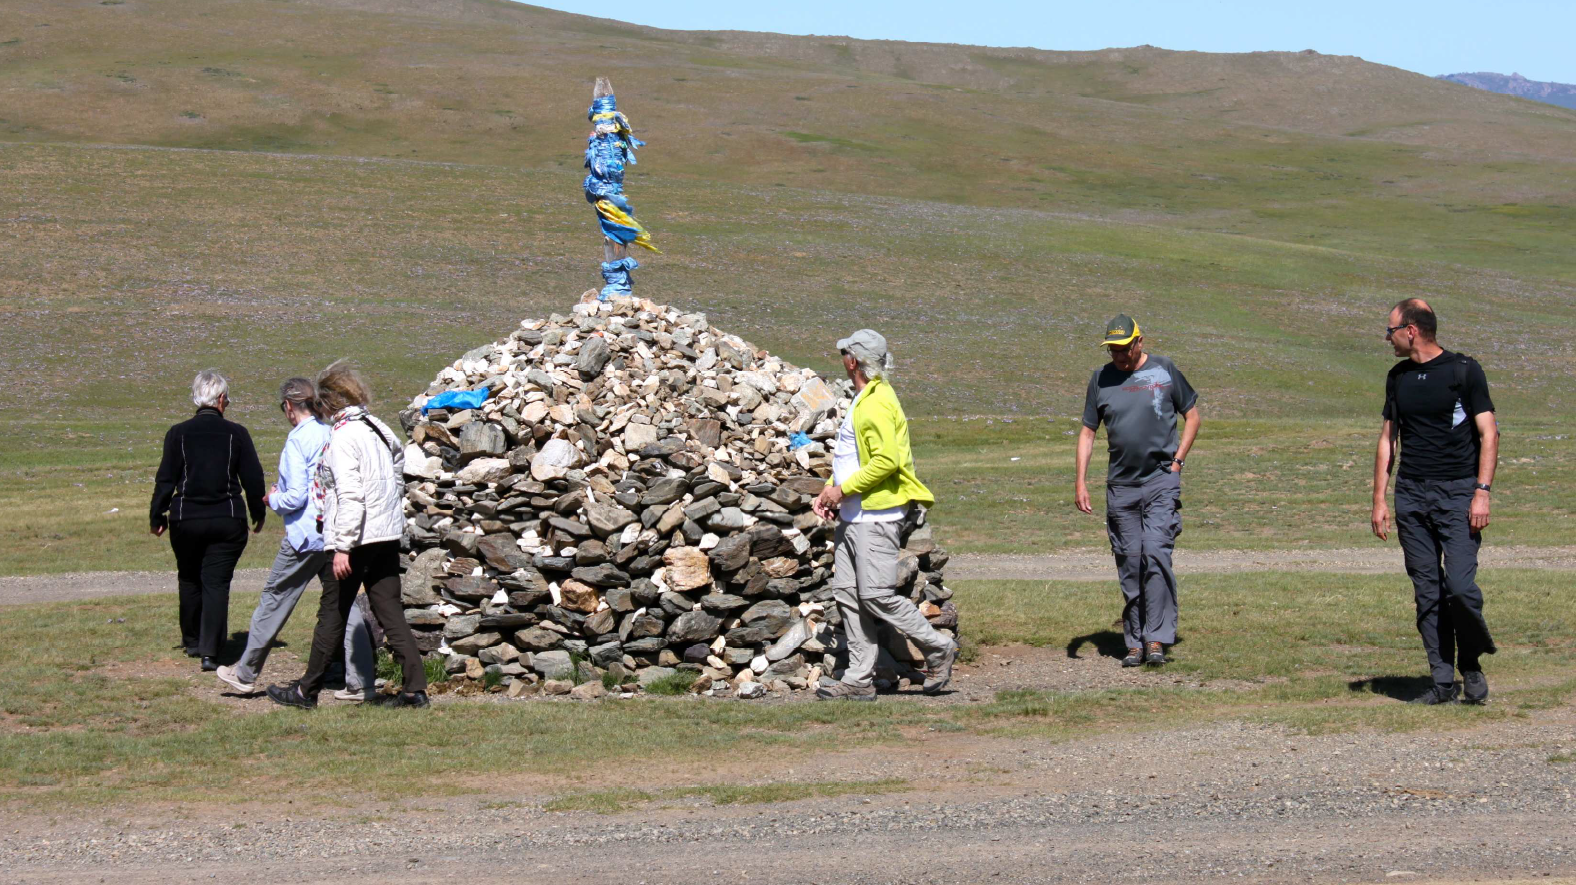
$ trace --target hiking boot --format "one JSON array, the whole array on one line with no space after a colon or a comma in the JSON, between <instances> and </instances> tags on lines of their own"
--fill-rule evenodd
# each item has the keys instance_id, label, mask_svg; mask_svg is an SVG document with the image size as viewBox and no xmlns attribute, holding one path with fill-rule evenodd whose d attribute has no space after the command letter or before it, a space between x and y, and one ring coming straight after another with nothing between
<instances>
[{"instance_id":1,"label":"hiking boot","mask_svg":"<svg viewBox=\"0 0 1576 885\"><path fill-rule=\"evenodd\" d=\"M1447 687L1435 685L1422 695L1409 701L1410 704L1425 705L1437 705L1453 703L1457 698L1459 691L1458 687L1453 684Z\"/></svg>"},{"instance_id":2,"label":"hiking boot","mask_svg":"<svg viewBox=\"0 0 1576 885\"><path fill-rule=\"evenodd\" d=\"M1142 647L1133 647L1128 649L1127 656L1122 659L1121 664L1124 668L1140 667L1144 662L1144 653Z\"/></svg>"},{"instance_id":3,"label":"hiking boot","mask_svg":"<svg viewBox=\"0 0 1576 885\"><path fill-rule=\"evenodd\" d=\"M244 682L235 675L235 668L228 666L219 666L216 671L216 677L223 684L244 695L251 695L256 693L256 683Z\"/></svg>"},{"instance_id":4,"label":"hiking boot","mask_svg":"<svg viewBox=\"0 0 1576 885\"><path fill-rule=\"evenodd\" d=\"M1488 698L1489 692L1487 681L1482 671L1464 671L1462 674L1464 686L1464 693L1463 702L1470 704L1484 704Z\"/></svg>"},{"instance_id":5,"label":"hiking boot","mask_svg":"<svg viewBox=\"0 0 1576 885\"><path fill-rule=\"evenodd\" d=\"M923 692L928 695L935 695L942 691L950 681L953 667L959 653L959 646L957 642L952 642L949 648L940 653L934 663L928 662L928 672L922 688Z\"/></svg>"},{"instance_id":6,"label":"hiking boot","mask_svg":"<svg viewBox=\"0 0 1576 885\"><path fill-rule=\"evenodd\" d=\"M390 708L425 708L430 707L430 701L425 690L411 693L400 692L389 695L383 695L373 699L372 703L376 706Z\"/></svg>"},{"instance_id":7,"label":"hiking boot","mask_svg":"<svg viewBox=\"0 0 1576 885\"><path fill-rule=\"evenodd\" d=\"M873 685L862 687L855 686L839 680L828 683L822 683L816 693L817 699L824 700L876 701L877 694Z\"/></svg>"},{"instance_id":8,"label":"hiking boot","mask_svg":"<svg viewBox=\"0 0 1576 885\"><path fill-rule=\"evenodd\" d=\"M1162 665L1168 662L1162 643L1156 641L1147 643L1147 648L1144 662L1150 665Z\"/></svg>"},{"instance_id":9,"label":"hiking boot","mask_svg":"<svg viewBox=\"0 0 1576 885\"><path fill-rule=\"evenodd\" d=\"M295 682L285 685L270 685L266 692L269 699L280 705L305 709L315 709L318 704L316 696L307 697L302 691L299 682Z\"/></svg>"}]
</instances>

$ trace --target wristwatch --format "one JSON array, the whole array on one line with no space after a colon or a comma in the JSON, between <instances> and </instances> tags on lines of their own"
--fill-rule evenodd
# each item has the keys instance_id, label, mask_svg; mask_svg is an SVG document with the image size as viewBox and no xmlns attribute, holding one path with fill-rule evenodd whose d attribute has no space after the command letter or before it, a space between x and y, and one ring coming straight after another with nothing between
<instances>
[{"instance_id":1,"label":"wristwatch","mask_svg":"<svg viewBox=\"0 0 1576 885\"><path fill-rule=\"evenodd\" d=\"M1176 464L1180 468L1185 468L1185 461L1181 459L1177 458L1173 458L1170 462Z\"/></svg>"},{"instance_id":2,"label":"wristwatch","mask_svg":"<svg viewBox=\"0 0 1576 885\"><path fill-rule=\"evenodd\" d=\"M1475 483L1475 490L1481 490L1485 492L1491 492L1491 487L1489 484L1481 483Z\"/></svg>"}]
</instances>

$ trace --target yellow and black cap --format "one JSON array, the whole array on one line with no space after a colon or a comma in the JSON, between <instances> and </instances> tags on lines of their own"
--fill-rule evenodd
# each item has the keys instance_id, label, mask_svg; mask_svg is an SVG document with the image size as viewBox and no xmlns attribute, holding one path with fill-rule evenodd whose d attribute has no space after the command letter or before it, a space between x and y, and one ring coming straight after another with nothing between
<instances>
[{"instance_id":1,"label":"yellow and black cap","mask_svg":"<svg viewBox=\"0 0 1576 885\"><path fill-rule=\"evenodd\" d=\"M1138 324L1129 316L1121 314L1108 321L1105 327L1106 331L1104 340L1101 342L1101 346L1120 346L1129 344L1141 335Z\"/></svg>"}]
</instances>

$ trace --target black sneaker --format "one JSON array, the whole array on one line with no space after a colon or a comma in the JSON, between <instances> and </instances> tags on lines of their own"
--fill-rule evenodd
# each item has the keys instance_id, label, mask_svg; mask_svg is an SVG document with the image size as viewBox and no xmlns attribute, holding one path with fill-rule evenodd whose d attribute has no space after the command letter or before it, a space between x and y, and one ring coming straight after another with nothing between
<instances>
[{"instance_id":1,"label":"black sneaker","mask_svg":"<svg viewBox=\"0 0 1576 885\"><path fill-rule=\"evenodd\" d=\"M1148 642L1145 658L1145 663L1152 665L1162 665L1168 662L1162 643L1158 642Z\"/></svg>"},{"instance_id":2,"label":"black sneaker","mask_svg":"<svg viewBox=\"0 0 1576 885\"><path fill-rule=\"evenodd\" d=\"M1438 705L1452 703L1458 698L1459 688L1453 684L1447 688L1435 685L1422 695L1409 701L1410 704L1427 705Z\"/></svg>"},{"instance_id":3,"label":"black sneaker","mask_svg":"<svg viewBox=\"0 0 1576 885\"><path fill-rule=\"evenodd\" d=\"M1144 655L1142 647L1128 648L1127 656L1122 659L1121 663L1124 668L1130 668L1142 666L1144 662Z\"/></svg>"},{"instance_id":4,"label":"black sneaker","mask_svg":"<svg viewBox=\"0 0 1576 885\"><path fill-rule=\"evenodd\" d=\"M413 693L407 693L401 692L388 695L380 695L373 700L373 705L381 707L396 708L425 708L430 707L430 701L425 691L418 691Z\"/></svg>"},{"instance_id":5,"label":"black sneaker","mask_svg":"<svg viewBox=\"0 0 1576 885\"><path fill-rule=\"evenodd\" d=\"M1482 704L1487 701L1489 694L1488 684L1485 675L1480 671L1463 671L1464 694L1463 702L1470 704Z\"/></svg>"},{"instance_id":6,"label":"black sneaker","mask_svg":"<svg viewBox=\"0 0 1576 885\"><path fill-rule=\"evenodd\" d=\"M218 670L220 666L216 656L202 656L200 664L201 670L205 672L214 672Z\"/></svg>"},{"instance_id":7,"label":"black sneaker","mask_svg":"<svg viewBox=\"0 0 1576 885\"><path fill-rule=\"evenodd\" d=\"M298 682L285 685L270 685L266 692L269 699L280 705L305 709L315 709L318 705L316 695L309 697L304 695Z\"/></svg>"}]
</instances>

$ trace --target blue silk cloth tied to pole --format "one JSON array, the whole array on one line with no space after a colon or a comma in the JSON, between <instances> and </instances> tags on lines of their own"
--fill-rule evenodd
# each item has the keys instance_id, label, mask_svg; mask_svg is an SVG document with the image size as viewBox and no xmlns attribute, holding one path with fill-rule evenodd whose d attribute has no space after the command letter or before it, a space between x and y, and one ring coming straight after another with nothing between
<instances>
[{"instance_id":1,"label":"blue silk cloth tied to pole","mask_svg":"<svg viewBox=\"0 0 1576 885\"><path fill-rule=\"evenodd\" d=\"M626 246L634 244L655 252L660 252L651 242L649 233L634 216L634 209L623 192L625 166L636 164L635 151L645 143L634 137L627 117L617 109L615 96L609 95L594 99L588 111L588 118L597 129L588 138L584 164L588 171L583 185L587 201L595 206L602 231L606 238ZM624 275L623 283L627 286L627 268L618 268Z\"/></svg>"}]
</instances>

